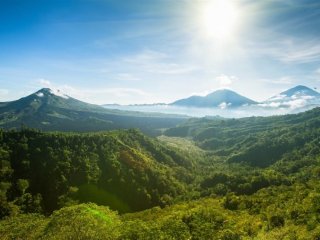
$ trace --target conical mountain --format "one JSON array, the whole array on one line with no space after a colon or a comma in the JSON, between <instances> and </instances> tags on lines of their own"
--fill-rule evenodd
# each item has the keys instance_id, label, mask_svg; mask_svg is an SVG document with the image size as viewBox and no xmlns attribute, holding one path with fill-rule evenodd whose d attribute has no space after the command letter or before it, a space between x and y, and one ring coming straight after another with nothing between
<instances>
[{"instance_id":1,"label":"conical mountain","mask_svg":"<svg viewBox=\"0 0 320 240\"><path fill-rule=\"evenodd\" d=\"M7 109L15 112L16 113L23 112L31 114L36 114L36 113L44 110L46 111L52 108L56 108L77 110L81 110L100 111L105 109L97 105L89 104L78 100L68 96L68 95L64 94L59 90L53 90L49 88L44 88L28 96L22 98L18 100L10 102L0 103L0 107L3 109Z\"/></svg>"},{"instance_id":2,"label":"conical mountain","mask_svg":"<svg viewBox=\"0 0 320 240\"><path fill-rule=\"evenodd\" d=\"M43 130L76 131L95 131L116 129L123 128L139 128L146 133L158 128L160 129L172 126L184 120L182 117L160 114L156 115L125 111L115 110L109 110L99 106L83 102L64 94L58 90L53 90L48 88L44 88L32 94L15 101L0 103L0 128L4 128L8 129L21 127L22 125Z\"/></svg>"},{"instance_id":3,"label":"conical mountain","mask_svg":"<svg viewBox=\"0 0 320 240\"><path fill-rule=\"evenodd\" d=\"M287 97L294 97L305 96L320 97L320 93L312 89L302 85L298 85L298 86L291 88L279 94L282 95L283 95Z\"/></svg>"},{"instance_id":4,"label":"conical mountain","mask_svg":"<svg viewBox=\"0 0 320 240\"><path fill-rule=\"evenodd\" d=\"M300 99L301 100L311 100L315 99L320 98L320 93L312 89L302 85L299 85L294 87L280 93L272 97L265 101L266 102L286 102Z\"/></svg>"},{"instance_id":5,"label":"conical mountain","mask_svg":"<svg viewBox=\"0 0 320 240\"><path fill-rule=\"evenodd\" d=\"M294 87L280 93L268 99L259 105L266 107L276 108L280 108L284 109L287 108L292 109L291 113L305 111L313 108L319 106L320 102L320 93L312 89L302 85L299 85Z\"/></svg>"},{"instance_id":6,"label":"conical mountain","mask_svg":"<svg viewBox=\"0 0 320 240\"><path fill-rule=\"evenodd\" d=\"M256 104L256 102L233 91L226 89L221 89L223 90L218 90L211 93L205 96L192 96L188 98L184 99L181 99L176 101L171 104L172 105L187 107L192 107L207 108L218 107L222 108L233 107L238 107L246 105Z\"/></svg>"}]
</instances>

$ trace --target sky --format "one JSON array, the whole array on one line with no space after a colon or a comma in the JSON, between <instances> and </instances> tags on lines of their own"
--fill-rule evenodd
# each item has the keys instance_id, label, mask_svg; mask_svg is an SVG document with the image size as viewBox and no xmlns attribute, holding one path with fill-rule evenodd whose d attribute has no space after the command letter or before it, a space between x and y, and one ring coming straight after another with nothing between
<instances>
[{"instance_id":1,"label":"sky","mask_svg":"<svg viewBox=\"0 0 320 240\"><path fill-rule=\"evenodd\" d=\"M296 85L305 85L311 88L320 88L320 2L316 0L152 0L0 0L0 101L8 101L17 99L32 93L43 87L59 89L70 96L88 102L98 104L114 104L168 103L193 95L205 95L217 89L228 88L257 101L262 101Z\"/></svg>"}]
</instances>

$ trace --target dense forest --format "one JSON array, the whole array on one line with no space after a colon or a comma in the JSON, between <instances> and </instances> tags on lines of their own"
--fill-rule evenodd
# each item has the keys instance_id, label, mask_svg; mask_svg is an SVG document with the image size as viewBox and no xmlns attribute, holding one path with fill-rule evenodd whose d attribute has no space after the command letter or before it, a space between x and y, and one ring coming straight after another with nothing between
<instances>
[{"instance_id":1,"label":"dense forest","mask_svg":"<svg viewBox=\"0 0 320 240\"><path fill-rule=\"evenodd\" d=\"M1 151L1 202L1 216L9 215L17 206L24 212L40 212L49 215L52 211L64 206L82 202L94 202L108 206L121 212L127 212L140 210L155 206L164 206L177 196L186 192L185 181L191 181L189 172L185 169L192 167L192 163L181 155L155 140L149 138L135 130L88 134L43 133L32 130L26 129L19 131L0 132Z\"/></svg>"},{"instance_id":2,"label":"dense forest","mask_svg":"<svg viewBox=\"0 0 320 240\"><path fill-rule=\"evenodd\" d=\"M300 114L262 118L256 117L237 119L206 118L189 120L173 128L166 130L163 135L156 138L147 137L138 130L123 130L93 133L76 133L44 132L24 128L20 130L0 131L0 159L1 163L0 182L0 239L222 239L226 240L241 239L320 239L320 108Z\"/></svg>"}]
</instances>

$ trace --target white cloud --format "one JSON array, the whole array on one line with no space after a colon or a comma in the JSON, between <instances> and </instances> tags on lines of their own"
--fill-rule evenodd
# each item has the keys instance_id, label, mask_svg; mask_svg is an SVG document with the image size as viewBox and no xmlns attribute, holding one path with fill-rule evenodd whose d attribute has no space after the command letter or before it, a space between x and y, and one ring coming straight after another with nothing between
<instances>
[{"instance_id":1,"label":"white cloud","mask_svg":"<svg viewBox=\"0 0 320 240\"><path fill-rule=\"evenodd\" d=\"M258 104L258 106L265 107L275 108L279 108L281 106L281 102L268 102L264 103Z\"/></svg>"},{"instance_id":2,"label":"white cloud","mask_svg":"<svg viewBox=\"0 0 320 240\"><path fill-rule=\"evenodd\" d=\"M303 99L297 99L284 103L289 106L290 109L294 109L303 107L307 105L307 100Z\"/></svg>"},{"instance_id":3,"label":"white cloud","mask_svg":"<svg viewBox=\"0 0 320 240\"><path fill-rule=\"evenodd\" d=\"M288 97L284 95L277 95L269 99L265 102L258 105L260 106L263 107L276 108L280 108L278 107L284 108L288 108L293 110L307 106L314 98L313 96L295 95Z\"/></svg>"},{"instance_id":4,"label":"white cloud","mask_svg":"<svg viewBox=\"0 0 320 240\"><path fill-rule=\"evenodd\" d=\"M221 109L225 109L232 105L231 103L222 102L218 107Z\"/></svg>"},{"instance_id":5,"label":"white cloud","mask_svg":"<svg viewBox=\"0 0 320 240\"><path fill-rule=\"evenodd\" d=\"M230 87L233 83L233 82L237 80L237 77L233 76L221 75L217 77L216 78L217 82L218 81L221 88L225 88Z\"/></svg>"}]
</instances>

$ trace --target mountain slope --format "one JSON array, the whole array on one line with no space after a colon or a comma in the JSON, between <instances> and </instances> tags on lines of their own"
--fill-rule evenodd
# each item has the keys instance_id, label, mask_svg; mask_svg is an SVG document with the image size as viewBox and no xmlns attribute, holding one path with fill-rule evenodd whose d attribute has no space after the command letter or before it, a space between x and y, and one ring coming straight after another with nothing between
<instances>
[{"instance_id":1,"label":"mountain slope","mask_svg":"<svg viewBox=\"0 0 320 240\"><path fill-rule=\"evenodd\" d=\"M242 96L235 92L230 90L225 89L223 90L218 90L203 97L201 96L192 96L188 98L175 101L175 102L171 103L171 105L181 106L188 107L213 108L212 107L226 108L229 107L239 107L245 105L255 104L256 102L243 96Z\"/></svg>"},{"instance_id":2,"label":"mountain slope","mask_svg":"<svg viewBox=\"0 0 320 240\"><path fill-rule=\"evenodd\" d=\"M281 93L280 94L280 95L284 95L288 97L301 96L310 96L319 97L320 95L318 92L307 87L302 85L298 85L298 86L292 88L285 91Z\"/></svg>"},{"instance_id":3,"label":"mountain slope","mask_svg":"<svg viewBox=\"0 0 320 240\"><path fill-rule=\"evenodd\" d=\"M262 103L261 106L268 107L286 108L299 109L303 109L307 110L311 108L320 103L320 93L305 86L299 85L295 87L294 87L283 92L270 98Z\"/></svg>"},{"instance_id":4,"label":"mountain slope","mask_svg":"<svg viewBox=\"0 0 320 240\"><path fill-rule=\"evenodd\" d=\"M99 204L108 205L112 208L121 212L136 211L154 206L167 204L170 199L183 192L185 187L181 181L184 173L176 174L180 168L184 169L192 166L192 162L180 154L156 140L150 138L135 130L123 130L91 134L53 133L45 133L26 129L21 131L0 131L1 176L0 181L1 186L11 182L11 187L7 184L7 188L1 188L0 202L2 206L4 195L8 202L12 201L24 193L28 193L30 198L30 204L27 208L26 212L37 209L49 213L64 205L74 202L95 202ZM34 201L41 200L42 204L36 206ZM3 213L0 206L0 218ZM20 184L26 187L21 190ZM18 205L23 202L17 200Z\"/></svg>"},{"instance_id":5,"label":"mountain slope","mask_svg":"<svg viewBox=\"0 0 320 240\"><path fill-rule=\"evenodd\" d=\"M320 127L320 107L303 113L289 115L269 117L253 117L238 119L230 119L214 120L206 118L198 119L192 119L185 123L166 131L165 134L172 137L187 137L191 138L202 148L210 151L216 155L225 157L231 162L243 162L253 166L266 167L278 161L282 156L291 152L297 149L301 150L305 147L309 147L318 144Z\"/></svg>"},{"instance_id":6,"label":"mountain slope","mask_svg":"<svg viewBox=\"0 0 320 240\"><path fill-rule=\"evenodd\" d=\"M18 128L22 125L43 130L79 131L90 131L109 130L123 128L138 128L148 133L153 132L157 129L171 127L184 120L184 118L179 116L160 114L147 114L135 112L112 110L108 110L103 107L83 102L65 95L58 91L54 91L48 88L44 88L28 96L15 101L10 102L0 103L0 127L8 129L13 128Z\"/></svg>"}]
</instances>

